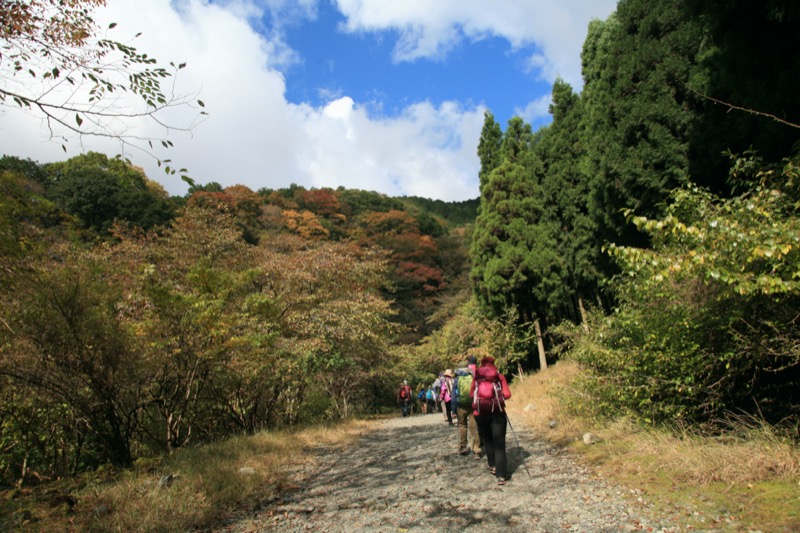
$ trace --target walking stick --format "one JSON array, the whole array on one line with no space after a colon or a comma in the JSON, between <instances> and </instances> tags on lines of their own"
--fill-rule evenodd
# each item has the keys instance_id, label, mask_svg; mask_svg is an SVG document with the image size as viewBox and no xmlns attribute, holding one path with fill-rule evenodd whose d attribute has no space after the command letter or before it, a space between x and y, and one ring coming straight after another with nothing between
<instances>
[{"instance_id":1,"label":"walking stick","mask_svg":"<svg viewBox=\"0 0 800 533\"><path fill-rule=\"evenodd\" d=\"M504 412L507 420L508 425L511 430L513 436L517 445L520 455L522 464L528 474L529 477L532 477L525 462L525 458L524 456L516 434L511 423L509 418L507 412Z\"/></svg>"}]
</instances>

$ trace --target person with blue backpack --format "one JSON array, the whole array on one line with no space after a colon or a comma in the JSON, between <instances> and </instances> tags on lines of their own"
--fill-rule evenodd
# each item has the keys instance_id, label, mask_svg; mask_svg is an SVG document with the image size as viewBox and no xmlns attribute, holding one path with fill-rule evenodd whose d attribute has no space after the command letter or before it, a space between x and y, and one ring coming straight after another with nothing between
<instances>
[{"instance_id":1,"label":"person with blue backpack","mask_svg":"<svg viewBox=\"0 0 800 533\"><path fill-rule=\"evenodd\" d=\"M498 485L505 485L508 478L506 452L505 445L508 422L506 412L505 401L511 398L511 392L505 378L496 368L493 356L484 356L481 361L481 366L476 369L471 389L473 400L474 414L480 436L483 441L490 470L496 477Z\"/></svg>"},{"instance_id":2,"label":"person with blue backpack","mask_svg":"<svg viewBox=\"0 0 800 533\"><path fill-rule=\"evenodd\" d=\"M427 413L436 413L436 395L433 383L428 389L426 394L427 408Z\"/></svg>"},{"instance_id":3,"label":"person with blue backpack","mask_svg":"<svg viewBox=\"0 0 800 533\"><path fill-rule=\"evenodd\" d=\"M420 388L417 396L417 400L420 407L420 413L427 414L427 391L424 385L420 385Z\"/></svg>"},{"instance_id":4,"label":"person with blue backpack","mask_svg":"<svg viewBox=\"0 0 800 533\"><path fill-rule=\"evenodd\" d=\"M479 459L481 450L480 440L473 412L473 399L471 393L472 384L477 360L475 356L469 356L465 367L456 369L455 374L452 407L453 413L457 421L459 433L459 454L464 455L472 454L474 458Z\"/></svg>"}]
</instances>

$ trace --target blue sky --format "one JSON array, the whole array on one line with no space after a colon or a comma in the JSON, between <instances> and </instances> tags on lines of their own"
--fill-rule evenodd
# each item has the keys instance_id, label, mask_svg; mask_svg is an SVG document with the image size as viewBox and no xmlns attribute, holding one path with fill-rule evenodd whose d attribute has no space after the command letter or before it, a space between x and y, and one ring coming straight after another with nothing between
<instances>
[{"instance_id":1,"label":"blue sky","mask_svg":"<svg viewBox=\"0 0 800 533\"><path fill-rule=\"evenodd\" d=\"M349 95L358 102L371 103L373 111L378 114L396 115L405 107L415 102L428 100L437 105L446 101L458 101L467 106L483 105L489 108L502 124L521 111L521 105L535 100L551 90L551 83L526 68L526 58L534 53L535 46L530 45L514 50L503 37L487 36L475 42L460 42L443 58L421 58L414 61L392 62L391 57L399 32L392 30L382 33L346 33L339 27L347 20L331 3L323 2L318 5L316 18L286 31L286 44L302 54L302 62L288 67L285 72L287 83L287 101L299 104L305 102L323 106L331 96ZM537 126L549 122L548 116L527 117Z\"/></svg>"},{"instance_id":2,"label":"blue sky","mask_svg":"<svg viewBox=\"0 0 800 533\"><path fill-rule=\"evenodd\" d=\"M553 79L560 76L580 91L580 52L590 19L605 19L615 8L617 0L128 0L111 0L94 15L101 27L118 22L108 37L130 43L164 64L186 62L174 82L175 97L204 100L208 116L197 123L197 109L181 105L162 114L160 123L134 118L108 125L125 136L167 138L176 146L168 151L139 150L105 138L69 138L68 132L49 130L41 119L10 107L0 108L0 153L28 157L41 162L62 160L90 149L115 155L121 151L171 194L184 194L187 186L176 176L164 175L155 158L171 158L177 167L187 167L195 182L248 185L251 189L288 187L292 182L307 187L343 187L378 191L392 196L413 195L456 202L479 196L477 145L485 109L491 110L503 128L512 116L520 115L535 128L550 122L547 107ZM113 105L135 110L136 102L123 97ZM66 155L61 148L60 135L68 137ZM48 98L65 97L58 91L49 91Z\"/></svg>"}]
</instances>

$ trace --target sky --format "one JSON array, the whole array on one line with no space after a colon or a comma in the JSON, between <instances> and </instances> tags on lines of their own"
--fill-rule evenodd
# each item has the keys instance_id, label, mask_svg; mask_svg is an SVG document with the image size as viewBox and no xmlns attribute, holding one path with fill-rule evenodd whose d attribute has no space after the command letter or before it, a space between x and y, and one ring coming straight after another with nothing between
<instances>
[{"instance_id":1,"label":"sky","mask_svg":"<svg viewBox=\"0 0 800 533\"><path fill-rule=\"evenodd\" d=\"M166 175L155 158L171 159L175 168L185 167L194 182L276 189L295 184L309 188L338 187L376 191L392 196L417 196L448 201L461 201L479 197L477 144L487 109L504 130L510 117L521 116L536 129L549 123L548 105L553 80L560 77L581 91L580 52L590 20L607 18L616 7L616 0L110 0L94 16L103 29L116 22L108 37L134 46L165 65L187 63L164 87L190 102L202 100L205 106L187 105L166 110L163 121L177 128L168 132L144 118L125 122L126 133L172 141L174 147L164 151L157 144L150 154L127 150L125 155L171 194L185 195L188 185L176 175ZM0 154L29 158L42 163L63 160L91 149L114 156L121 151L118 142L95 138L52 139L41 118L7 105L0 107ZM115 105L124 106L124 96Z\"/></svg>"}]
</instances>

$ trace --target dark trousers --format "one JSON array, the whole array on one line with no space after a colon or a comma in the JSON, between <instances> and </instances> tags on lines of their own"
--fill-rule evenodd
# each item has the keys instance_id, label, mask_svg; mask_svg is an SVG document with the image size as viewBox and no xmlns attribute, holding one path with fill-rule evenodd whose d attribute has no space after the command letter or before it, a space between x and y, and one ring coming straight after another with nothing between
<instances>
[{"instance_id":1,"label":"dark trousers","mask_svg":"<svg viewBox=\"0 0 800 533\"><path fill-rule=\"evenodd\" d=\"M453 424L453 421L451 409L451 404L452 400L447 402L442 402L443 406L444 406L445 414L447 422L451 425Z\"/></svg>"},{"instance_id":2,"label":"dark trousers","mask_svg":"<svg viewBox=\"0 0 800 533\"><path fill-rule=\"evenodd\" d=\"M475 416L476 423L482 440L485 447L488 463L490 467L496 467L496 477L507 478L506 440L507 420L505 413L492 413L485 415Z\"/></svg>"}]
</instances>

